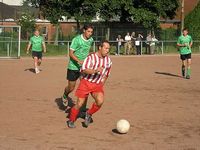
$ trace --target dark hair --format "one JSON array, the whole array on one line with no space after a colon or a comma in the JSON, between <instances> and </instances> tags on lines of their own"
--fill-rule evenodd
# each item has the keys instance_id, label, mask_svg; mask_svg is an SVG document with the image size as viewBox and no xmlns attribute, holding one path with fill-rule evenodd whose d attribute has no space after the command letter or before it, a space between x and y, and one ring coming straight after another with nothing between
<instances>
[{"instance_id":1,"label":"dark hair","mask_svg":"<svg viewBox=\"0 0 200 150\"><path fill-rule=\"evenodd\" d=\"M102 47L104 43L109 43L109 41L107 40L101 40L97 45L98 47Z\"/></svg>"},{"instance_id":2,"label":"dark hair","mask_svg":"<svg viewBox=\"0 0 200 150\"><path fill-rule=\"evenodd\" d=\"M84 30L88 30L86 29L90 28L94 29L94 26L91 24L85 24L83 27Z\"/></svg>"},{"instance_id":3,"label":"dark hair","mask_svg":"<svg viewBox=\"0 0 200 150\"><path fill-rule=\"evenodd\" d=\"M188 31L188 28L186 26L185 29L184 27L182 31Z\"/></svg>"}]
</instances>

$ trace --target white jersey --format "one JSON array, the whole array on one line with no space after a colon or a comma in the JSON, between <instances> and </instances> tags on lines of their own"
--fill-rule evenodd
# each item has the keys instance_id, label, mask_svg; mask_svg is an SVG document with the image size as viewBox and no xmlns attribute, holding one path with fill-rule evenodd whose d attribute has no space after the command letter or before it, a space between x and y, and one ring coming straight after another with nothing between
<instances>
[{"instance_id":1,"label":"white jersey","mask_svg":"<svg viewBox=\"0 0 200 150\"><path fill-rule=\"evenodd\" d=\"M104 77L108 77L109 76L112 63L110 57L106 56L101 58L102 57L99 57L96 53L92 53L88 55L84 61L82 66L81 68L81 72L86 69L92 69L96 70L99 67L103 67L103 71L101 73L87 74L83 74L83 78L88 81L91 82L96 83L100 83Z\"/></svg>"}]
</instances>

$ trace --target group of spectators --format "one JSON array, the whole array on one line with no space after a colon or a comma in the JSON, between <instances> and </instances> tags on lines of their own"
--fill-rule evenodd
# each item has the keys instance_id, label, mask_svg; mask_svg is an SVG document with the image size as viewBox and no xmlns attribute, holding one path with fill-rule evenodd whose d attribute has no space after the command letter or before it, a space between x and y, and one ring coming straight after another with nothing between
<instances>
[{"instance_id":1,"label":"group of spectators","mask_svg":"<svg viewBox=\"0 0 200 150\"><path fill-rule=\"evenodd\" d=\"M122 45L124 44L124 55L130 55L132 53L137 55L141 55L141 44L143 39L144 41L144 37L143 35L139 33L136 35L133 31L131 35L128 31L124 39L120 36L122 35L118 35L116 39L117 43L117 46L116 55L120 55ZM146 43L146 54L151 54L151 55L155 53L156 46L156 42L158 42L158 41L155 36L156 35L148 34L146 38L145 45Z\"/></svg>"}]
</instances>

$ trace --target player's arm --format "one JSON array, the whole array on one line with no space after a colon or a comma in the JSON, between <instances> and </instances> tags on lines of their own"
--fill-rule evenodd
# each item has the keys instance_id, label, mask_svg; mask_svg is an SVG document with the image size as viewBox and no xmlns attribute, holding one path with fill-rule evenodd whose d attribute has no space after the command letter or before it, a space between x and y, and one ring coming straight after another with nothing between
<instances>
[{"instance_id":1,"label":"player's arm","mask_svg":"<svg viewBox=\"0 0 200 150\"><path fill-rule=\"evenodd\" d=\"M46 47L45 42L42 42L43 50L44 53L46 53Z\"/></svg>"},{"instance_id":2,"label":"player's arm","mask_svg":"<svg viewBox=\"0 0 200 150\"><path fill-rule=\"evenodd\" d=\"M98 73L99 74L103 71L103 67L99 67L96 69L87 69L89 68L82 70L83 73L88 74L94 74Z\"/></svg>"},{"instance_id":3,"label":"player's arm","mask_svg":"<svg viewBox=\"0 0 200 150\"><path fill-rule=\"evenodd\" d=\"M103 70L105 68L101 67L96 68L98 69L93 69L94 66L92 61L91 60L91 55L87 56L89 57L85 57L87 58L85 59L81 68L82 73L89 74L94 74L99 73L100 74Z\"/></svg>"},{"instance_id":4,"label":"player's arm","mask_svg":"<svg viewBox=\"0 0 200 150\"><path fill-rule=\"evenodd\" d=\"M191 48L193 44L193 41L191 41L189 45L190 47Z\"/></svg>"},{"instance_id":5,"label":"player's arm","mask_svg":"<svg viewBox=\"0 0 200 150\"><path fill-rule=\"evenodd\" d=\"M178 48L179 47L184 47L188 45L185 43L183 44L177 43Z\"/></svg>"},{"instance_id":6,"label":"player's arm","mask_svg":"<svg viewBox=\"0 0 200 150\"><path fill-rule=\"evenodd\" d=\"M74 53L74 50L70 49L69 52L69 54L70 58L71 58L79 64L81 64L82 66L83 62L83 61L78 59Z\"/></svg>"},{"instance_id":7,"label":"player's arm","mask_svg":"<svg viewBox=\"0 0 200 150\"><path fill-rule=\"evenodd\" d=\"M111 69L111 65L105 73L105 76L103 78L101 82L104 84L106 83L104 82L106 82L108 77L109 77ZM113 63L111 62L110 62L111 64Z\"/></svg>"},{"instance_id":8,"label":"player's arm","mask_svg":"<svg viewBox=\"0 0 200 150\"><path fill-rule=\"evenodd\" d=\"M104 82L106 82L108 77L106 76L104 76L101 82L104 84L106 83Z\"/></svg>"},{"instance_id":9,"label":"player's arm","mask_svg":"<svg viewBox=\"0 0 200 150\"><path fill-rule=\"evenodd\" d=\"M80 43L76 37L72 39L72 42L70 46L69 53L69 57L75 61L79 64L82 65L83 63L83 61L78 59L76 55L74 53L76 50L80 45Z\"/></svg>"},{"instance_id":10,"label":"player's arm","mask_svg":"<svg viewBox=\"0 0 200 150\"><path fill-rule=\"evenodd\" d=\"M190 47L191 48L193 44L193 41L191 37L189 45Z\"/></svg>"},{"instance_id":11,"label":"player's arm","mask_svg":"<svg viewBox=\"0 0 200 150\"><path fill-rule=\"evenodd\" d=\"M27 47L26 52L28 54L31 46L31 42L29 42Z\"/></svg>"},{"instance_id":12,"label":"player's arm","mask_svg":"<svg viewBox=\"0 0 200 150\"><path fill-rule=\"evenodd\" d=\"M188 45L185 43L181 44L181 42L180 38L178 38L177 45L179 47L184 47Z\"/></svg>"}]
</instances>

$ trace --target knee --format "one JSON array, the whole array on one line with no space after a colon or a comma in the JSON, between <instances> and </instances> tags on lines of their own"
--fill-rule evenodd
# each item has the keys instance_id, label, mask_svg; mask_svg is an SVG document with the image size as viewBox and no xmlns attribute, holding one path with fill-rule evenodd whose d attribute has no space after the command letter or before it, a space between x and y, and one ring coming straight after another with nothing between
<instances>
[{"instance_id":1,"label":"knee","mask_svg":"<svg viewBox=\"0 0 200 150\"><path fill-rule=\"evenodd\" d=\"M76 109L80 109L83 105L85 101L86 100L81 99L83 100L80 100L78 99L75 105L75 106Z\"/></svg>"},{"instance_id":2,"label":"knee","mask_svg":"<svg viewBox=\"0 0 200 150\"><path fill-rule=\"evenodd\" d=\"M72 85L68 85L67 89L70 91L73 91L75 88L76 87Z\"/></svg>"},{"instance_id":3,"label":"knee","mask_svg":"<svg viewBox=\"0 0 200 150\"><path fill-rule=\"evenodd\" d=\"M70 86L69 89L71 91L72 91L76 88L74 86Z\"/></svg>"},{"instance_id":4,"label":"knee","mask_svg":"<svg viewBox=\"0 0 200 150\"><path fill-rule=\"evenodd\" d=\"M104 101L102 100L97 100L96 103L97 106L100 107L102 106Z\"/></svg>"}]
</instances>

